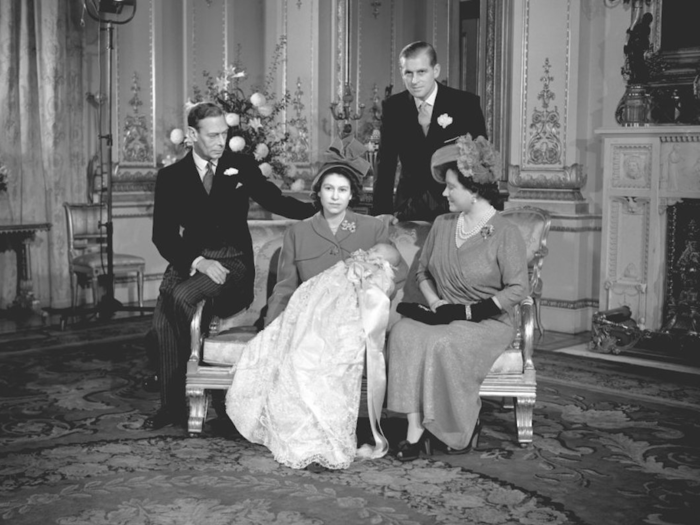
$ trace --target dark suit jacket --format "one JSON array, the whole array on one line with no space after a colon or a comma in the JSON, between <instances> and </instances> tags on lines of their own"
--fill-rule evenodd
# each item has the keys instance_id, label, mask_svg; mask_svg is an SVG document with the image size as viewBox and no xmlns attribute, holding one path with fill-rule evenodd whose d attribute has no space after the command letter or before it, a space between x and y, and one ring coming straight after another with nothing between
<instances>
[{"instance_id":1,"label":"dark suit jacket","mask_svg":"<svg viewBox=\"0 0 700 525\"><path fill-rule=\"evenodd\" d=\"M372 214L395 213L402 220L433 220L436 215L447 211L442 194L445 186L434 181L430 171L430 161L433 153L451 139L470 133L474 139L480 135L486 136L485 120L480 105L478 96L439 84L428 135L425 136L418 121L418 114L413 96L407 90L394 95L384 101L383 107L380 143L378 153L378 167L374 184ZM398 159L401 163L401 171L394 201L393 190ZM443 128L437 121L441 115L449 116L453 121ZM438 207L440 212L431 211Z\"/></svg>"},{"instance_id":2,"label":"dark suit jacket","mask_svg":"<svg viewBox=\"0 0 700 525\"><path fill-rule=\"evenodd\" d=\"M207 248L214 249L231 246L242 251L244 264L251 269L250 275L254 275L252 240L247 222L250 197L272 212L294 219L303 219L312 215L315 211L314 206L283 195L280 189L263 176L253 158L247 155L231 152L227 149L219 160L210 193L206 193L191 152L179 161L160 170L156 180L152 239L161 255L179 272L186 276L193 261ZM253 282L252 277L249 283L244 283L242 292L252 300ZM236 174L228 175L224 173L230 168L237 170Z\"/></svg>"}]
</instances>

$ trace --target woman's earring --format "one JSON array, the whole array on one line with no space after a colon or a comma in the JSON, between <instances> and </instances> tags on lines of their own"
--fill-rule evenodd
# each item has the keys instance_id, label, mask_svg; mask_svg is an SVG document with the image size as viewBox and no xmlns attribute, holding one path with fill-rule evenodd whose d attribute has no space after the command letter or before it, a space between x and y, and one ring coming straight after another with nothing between
<instances>
[{"instance_id":1,"label":"woman's earring","mask_svg":"<svg viewBox=\"0 0 700 525\"><path fill-rule=\"evenodd\" d=\"M471 202L471 204L475 204L477 202L477 198L476 197L472 197Z\"/></svg>"}]
</instances>

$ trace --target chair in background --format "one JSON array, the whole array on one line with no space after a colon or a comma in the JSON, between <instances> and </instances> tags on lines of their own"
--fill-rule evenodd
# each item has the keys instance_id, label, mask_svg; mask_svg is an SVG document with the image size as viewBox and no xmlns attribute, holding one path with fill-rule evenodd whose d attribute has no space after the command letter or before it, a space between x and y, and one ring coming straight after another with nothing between
<instances>
[{"instance_id":1,"label":"chair in background","mask_svg":"<svg viewBox=\"0 0 700 525\"><path fill-rule=\"evenodd\" d=\"M544 259L548 253L547 238L551 224L551 215L545 210L529 206L524 206L515 208L510 208L501 212L502 216L507 218L517 225L521 232L526 243L530 289L530 295L534 301L536 325L540 335L544 335L544 329L541 319L541 299L543 284L541 275Z\"/></svg>"},{"instance_id":2,"label":"chair in background","mask_svg":"<svg viewBox=\"0 0 700 525\"><path fill-rule=\"evenodd\" d=\"M71 309L76 307L79 282L81 279L92 286L94 305L98 303L99 293L99 277L108 273L106 232L101 226L106 219L106 206L99 204L82 204L64 203L67 228L69 271L71 283ZM135 255L114 253L113 258L113 273L115 277L121 275L136 275L138 303L139 307L143 307L143 284L145 268L145 259Z\"/></svg>"}]
</instances>

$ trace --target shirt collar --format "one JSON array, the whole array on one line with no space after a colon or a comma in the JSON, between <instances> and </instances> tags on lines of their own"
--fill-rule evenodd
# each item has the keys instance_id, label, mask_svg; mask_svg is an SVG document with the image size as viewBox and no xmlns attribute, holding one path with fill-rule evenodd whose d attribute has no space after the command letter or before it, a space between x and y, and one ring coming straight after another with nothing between
<instances>
[{"instance_id":1,"label":"shirt collar","mask_svg":"<svg viewBox=\"0 0 700 525\"><path fill-rule=\"evenodd\" d=\"M193 158L196 166L200 175L200 177L204 177L206 173L207 165L209 161L206 160L197 154L193 148ZM211 161L213 166L214 172L216 172L217 160L213 158Z\"/></svg>"},{"instance_id":2,"label":"shirt collar","mask_svg":"<svg viewBox=\"0 0 700 525\"><path fill-rule=\"evenodd\" d=\"M429 104L430 106L434 107L435 103L436 96L438 91L438 83L436 80L434 87L434 88L430 94L425 100L425 102ZM424 102L417 98L414 98L415 103L417 108Z\"/></svg>"}]
</instances>

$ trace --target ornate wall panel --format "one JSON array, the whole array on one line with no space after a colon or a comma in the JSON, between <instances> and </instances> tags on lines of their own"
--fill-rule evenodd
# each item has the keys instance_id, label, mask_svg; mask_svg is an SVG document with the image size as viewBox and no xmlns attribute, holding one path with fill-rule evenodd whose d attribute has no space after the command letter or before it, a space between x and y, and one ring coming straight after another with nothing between
<instances>
[{"instance_id":1,"label":"ornate wall panel","mask_svg":"<svg viewBox=\"0 0 700 525\"><path fill-rule=\"evenodd\" d=\"M114 133L114 157L122 166L155 164L155 112L153 67L154 49L153 0L146 0L138 3L137 15L128 24L115 26L114 53L114 100L116 116L113 129Z\"/></svg>"}]
</instances>

